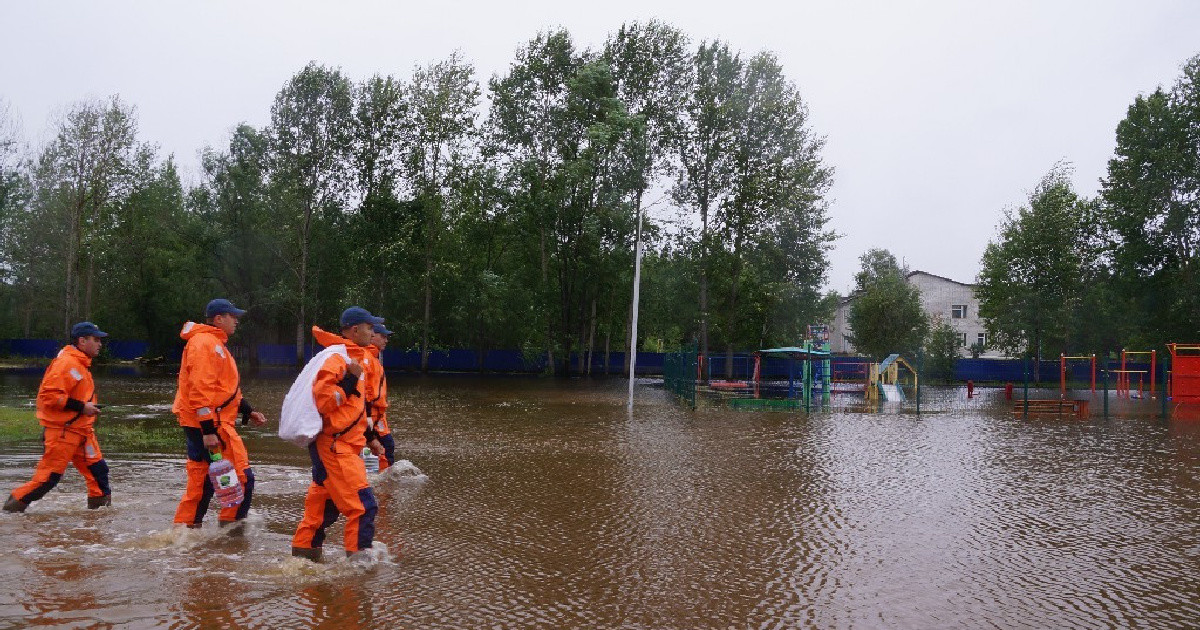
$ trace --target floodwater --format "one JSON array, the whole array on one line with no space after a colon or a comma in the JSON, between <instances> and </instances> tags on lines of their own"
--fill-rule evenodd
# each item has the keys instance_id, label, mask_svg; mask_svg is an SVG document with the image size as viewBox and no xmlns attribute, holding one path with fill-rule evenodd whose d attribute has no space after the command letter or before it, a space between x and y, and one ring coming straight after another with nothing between
<instances>
[{"instance_id":1,"label":"floodwater","mask_svg":"<svg viewBox=\"0 0 1200 630\"><path fill-rule=\"evenodd\" d=\"M382 507L377 521L378 561L360 566L341 561L315 565L288 556L309 476L305 452L275 438L271 429L245 431L257 479L252 529L246 539L224 538L211 522L202 531L172 531L169 524L183 484L183 445L168 452L123 452L119 444L102 444L112 468L114 508L87 512L81 478L71 469L57 489L22 515L0 514L0 627L532 628L1192 628L1200 625L1200 424L1150 418L1070 420L1014 418L993 390L967 402L961 390L925 390L943 405L936 413L816 414L683 409L646 381L632 416L625 411L625 381L509 378L394 377L390 382L398 454L413 465L375 482ZM142 427L170 427L171 379L106 376L98 381L108 408L103 421ZM0 486L6 491L28 479L39 451L36 443L0 446ZM274 414L289 382L259 378L245 382L248 397ZM0 375L0 402L10 404L33 396L38 375ZM325 555L333 556L342 531L335 525Z\"/></svg>"}]
</instances>

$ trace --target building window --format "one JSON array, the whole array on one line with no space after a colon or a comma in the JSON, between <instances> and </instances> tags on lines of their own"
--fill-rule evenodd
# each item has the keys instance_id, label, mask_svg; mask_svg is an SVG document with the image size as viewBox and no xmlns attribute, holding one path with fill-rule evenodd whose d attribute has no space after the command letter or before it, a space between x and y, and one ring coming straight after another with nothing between
<instances>
[{"instance_id":1,"label":"building window","mask_svg":"<svg viewBox=\"0 0 1200 630\"><path fill-rule=\"evenodd\" d=\"M967 305L952 305L952 319L961 319L967 317Z\"/></svg>"},{"instance_id":2,"label":"building window","mask_svg":"<svg viewBox=\"0 0 1200 630\"><path fill-rule=\"evenodd\" d=\"M960 333L956 333L958 343L960 347L965 347L966 345L967 334L962 332L958 332Z\"/></svg>"},{"instance_id":3,"label":"building window","mask_svg":"<svg viewBox=\"0 0 1200 630\"><path fill-rule=\"evenodd\" d=\"M977 334L977 343L980 348L987 348L987 340L986 333L981 332Z\"/></svg>"}]
</instances>

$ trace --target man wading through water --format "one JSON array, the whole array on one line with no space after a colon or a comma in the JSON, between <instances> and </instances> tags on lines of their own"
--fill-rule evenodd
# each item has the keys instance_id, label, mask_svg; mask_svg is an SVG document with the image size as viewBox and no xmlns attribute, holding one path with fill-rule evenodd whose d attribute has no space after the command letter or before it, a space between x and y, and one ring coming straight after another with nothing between
<instances>
[{"instance_id":1,"label":"man wading through water","mask_svg":"<svg viewBox=\"0 0 1200 630\"><path fill-rule=\"evenodd\" d=\"M368 375L365 391L366 395L366 411L369 427L374 429L384 452L379 461L379 471L383 472L395 463L395 443L387 422L386 413L388 408L386 378L382 360L382 353L388 342L388 337L393 333L382 324L374 326L370 347L366 348L375 361L363 372Z\"/></svg>"},{"instance_id":2,"label":"man wading through water","mask_svg":"<svg viewBox=\"0 0 1200 630\"><path fill-rule=\"evenodd\" d=\"M350 307L340 317L341 337L313 326L314 339L323 346L345 345L350 362L337 355L329 356L318 371L312 385L313 400L322 420L322 429L308 446L312 467L312 480L305 501L304 514L292 541L292 555L320 562L326 529L344 514L347 520L344 529L344 547L348 556L353 557L372 547L377 503L367 479L362 450L367 445L378 456L384 452L374 430L368 426L365 408L363 375L366 366L376 361L368 352L375 326L384 324L384 320L359 307Z\"/></svg>"},{"instance_id":3,"label":"man wading through water","mask_svg":"<svg viewBox=\"0 0 1200 630\"><path fill-rule=\"evenodd\" d=\"M88 494L87 505L90 510L111 504L111 493L108 481L108 468L100 450L94 430L94 423L100 411L90 370L91 360L97 356L102 346L101 338L108 336L91 322L80 322L71 327L71 345L65 346L47 368L38 391L36 416L43 427L44 454L36 467L32 480L11 493L3 507L7 512L24 512L30 503L40 499L59 482L68 465L72 462L85 479Z\"/></svg>"},{"instance_id":4,"label":"man wading through water","mask_svg":"<svg viewBox=\"0 0 1200 630\"><path fill-rule=\"evenodd\" d=\"M212 452L220 452L223 458L231 462L244 489L244 499L240 505L221 509L219 515L220 527L237 526L229 532L235 536L243 533L242 524L250 509L254 485L254 476L249 464L248 453L235 427L235 419L240 415L243 423L265 424L266 417L255 410L242 396L237 365L226 344L244 312L225 299L213 299L206 307L207 324L185 323L180 335L187 342L183 352L177 392L172 409L184 431L187 450L187 480L185 490L174 517L176 526L200 527L214 492L208 473Z\"/></svg>"}]
</instances>

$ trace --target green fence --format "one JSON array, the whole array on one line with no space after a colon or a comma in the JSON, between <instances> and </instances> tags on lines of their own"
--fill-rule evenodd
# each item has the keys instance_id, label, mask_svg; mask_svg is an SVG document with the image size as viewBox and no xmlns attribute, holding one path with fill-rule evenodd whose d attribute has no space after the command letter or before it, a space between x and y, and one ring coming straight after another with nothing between
<instances>
[{"instance_id":1,"label":"green fence","mask_svg":"<svg viewBox=\"0 0 1200 630\"><path fill-rule=\"evenodd\" d=\"M696 407L698 363L698 354L696 346L692 346L675 353L667 353L664 357L663 371L664 375L664 385L667 390L687 403L692 407Z\"/></svg>"}]
</instances>

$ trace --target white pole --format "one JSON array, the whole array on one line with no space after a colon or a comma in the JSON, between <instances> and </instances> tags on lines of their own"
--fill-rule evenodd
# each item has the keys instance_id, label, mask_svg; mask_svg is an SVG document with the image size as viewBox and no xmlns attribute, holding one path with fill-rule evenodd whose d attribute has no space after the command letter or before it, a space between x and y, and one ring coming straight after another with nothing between
<instances>
[{"instance_id":1,"label":"white pole","mask_svg":"<svg viewBox=\"0 0 1200 630\"><path fill-rule=\"evenodd\" d=\"M630 344L630 370L628 388L628 396L627 407L632 410L634 398L634 388L636 376L638 325L640 290L640 269L642 245L641 241L642 221L642 209L638 208L637 226L635 240L635 272L633 286L631 335Z\"/></svg>"}]
</instances>

